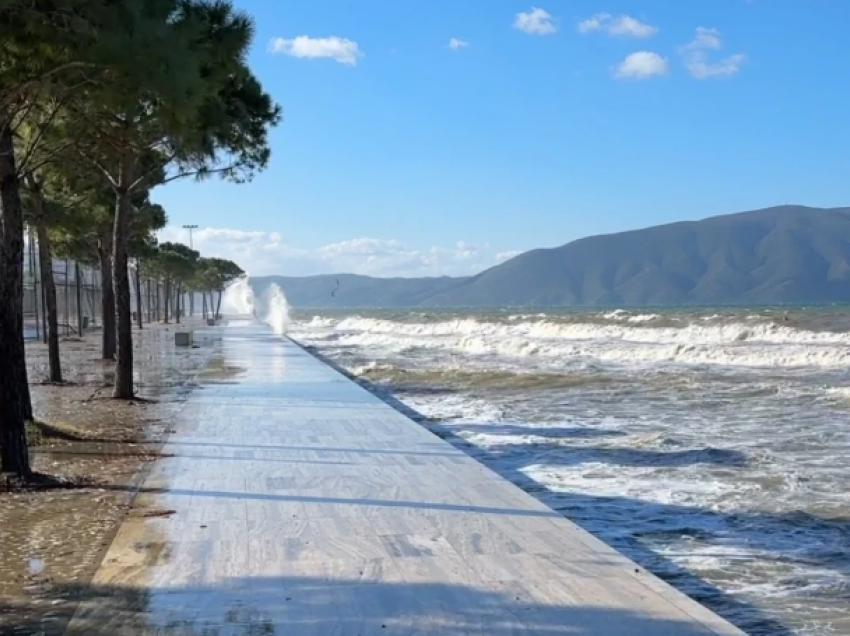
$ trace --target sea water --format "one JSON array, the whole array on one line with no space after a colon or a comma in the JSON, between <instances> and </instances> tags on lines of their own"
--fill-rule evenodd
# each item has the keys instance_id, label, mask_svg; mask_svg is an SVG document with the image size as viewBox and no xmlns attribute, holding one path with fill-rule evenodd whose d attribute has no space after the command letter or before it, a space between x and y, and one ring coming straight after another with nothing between
<instances>
[{"instance_id":1,"label":"sea water","mask_svg":"<svg viewBox=\"0 0 850 636\"><path fill-rule=\"evenodd\" d=\"M850 309L716 309L568 311L299 312L289 326L290 336L314 347L372 386L392 394L431 420L428 425L450 430L469 453L602 539L752 634L850 634Z\"/></svg>"}]
</instances>

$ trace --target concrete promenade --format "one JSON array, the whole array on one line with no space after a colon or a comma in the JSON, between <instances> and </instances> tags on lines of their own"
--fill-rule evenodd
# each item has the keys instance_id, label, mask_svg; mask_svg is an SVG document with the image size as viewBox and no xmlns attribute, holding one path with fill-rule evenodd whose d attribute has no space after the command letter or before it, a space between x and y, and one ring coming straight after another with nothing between
<instances>
[{"instance_id":1,"label":"concrete promenade","mask_svg":"<svg viewBox=\"0 0 850 636\"><path fill-rule=\"evenodd\" d=\"M496 474L415 423L289 341L247 321L220 328L223 342L173 425L174 432L144 484L136 506L119 531L91 585L80 591L81 602L68 634L302 636L565 634L591 636L688 636L742 633Z\"/></svg>"}]
</instances>

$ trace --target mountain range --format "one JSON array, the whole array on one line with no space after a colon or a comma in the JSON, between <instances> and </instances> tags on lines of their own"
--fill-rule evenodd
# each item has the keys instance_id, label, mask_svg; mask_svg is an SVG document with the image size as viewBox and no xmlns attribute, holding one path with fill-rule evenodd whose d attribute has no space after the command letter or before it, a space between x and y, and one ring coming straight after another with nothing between
<instances>
[{"instance_id":1,"label":"mountain range","mask_svg":"<svg viewBox=\"0 0 850 636\"><path fill-rule=\"evenodd\" d=\"M816 208L788 205L581 239L556 248L530 250L475 276L455 278L378 278L349 274L296 277L273 276L251 279L256 293L262 293L272 282L281 286L292 306L308 308L352 307L557 306L617 305L825 303L850 302L850 208Z\"/></svg>"}]
</instances>

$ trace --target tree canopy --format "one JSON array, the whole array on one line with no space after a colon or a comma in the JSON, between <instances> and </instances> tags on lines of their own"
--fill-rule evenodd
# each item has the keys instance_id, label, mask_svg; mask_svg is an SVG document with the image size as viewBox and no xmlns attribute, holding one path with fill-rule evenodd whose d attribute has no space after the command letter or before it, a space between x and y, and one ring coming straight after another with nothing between
<instances>
[{"instance_id":1,"label":"tree canopy","mask_svg":"<svg viewBox=\"0 0 850 636\"><path fill-rule=\"evenodd\" d=\"M221 292L231 283L245 275L245 272L234 262L226 259L218 258L203 258L200 262L198 270L198 276L197 280L199 289L215 290Z\"/></svg>"},{"instance_id":2,"label":"tree canopy","mask_svg":"<svg viewBox=\"0 0 850 636\"><path fill-rule=\"evenodd\" d=\"M129 265L131 256L139 264L181 289L202 281L205 288L219 291L242 272L235 264L219 259L201 259L199 253L177 244L156 245L155 231L165 226L166 211L151 201L151 190L180 178L204 179L214 175L236 182L248 181L267 165L270 155L268 130L280 121L281 111L247 65L247 54L254 35L252 18L225 0L0 0L0 259L0 364L10 370L0 378L0 469L25 474L29 469L23 421L31 416L22 332L23 229L25 221L37 229L41 251L48 262L51 253L100 264L102 285L104 358L116 357L114 397L133 399L133 359ZM48 313L55 313L55 293L46 280ZM58 351L55 320L50 321L52 351Z\"/></svg>"}]
</instances>

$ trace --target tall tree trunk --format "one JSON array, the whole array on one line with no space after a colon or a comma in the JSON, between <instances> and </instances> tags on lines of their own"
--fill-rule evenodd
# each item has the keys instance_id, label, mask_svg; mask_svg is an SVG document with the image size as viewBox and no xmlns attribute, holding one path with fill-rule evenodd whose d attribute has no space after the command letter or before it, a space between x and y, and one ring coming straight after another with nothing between
<instances>
[{"instance_id":1,"label":"tall tree trunk","mask_svg":"<svg viewBox=\"0 0 850 636\"><path fill-rule=\"evenodd\" d=\"M149 324L153 321L152 310L152 306L151 287L150 280L151 279L147 278L145 283L146 287L146 298L147 320Z\"/></svg>"},{"instance_id":2,"label":"tall tree trunk","mask_svg":"<svg viewBox=\"0 0 850 636\"><path fill-rule=\"evenodd\" d=\"M20 186L14 154L13 136L9 119L0 111L0 208L2 215L0 226L0 312L0 471L26 475L31 472L26 438L25 419L33 417L27 380L23 330L23 212L20 197Z\"/></svg>"},{"instance_id":3,"label":"tall tree trunk","mask_svg":"<svg viewBox=\"0 0 850 636\"><path fill-rule=\"evenodd\" d=\"M202 291L202 305L203 319L207 321L208 315L207 306L206 293Z\"/></svg>"},{"instance_id":4,"label":"tall tree trunk","mask_svg":"<svg viewBox=\"0 0 850 636\"><path fill-rule=\"evenodd\" d=\"M112 239L111 234L105 233L98 242L98 255L101 279L101 303L102 325L102 359L107 360L114 360L117 348L116 337L115 312L115 299L112 272L111 254L112 248Z\"/></svg>"},{"instance_id":5,"label":"tall tree trunk","mask_svg":"<svg viewBox=\"0 0 850 636\"><path fill-rule=\"evenodd\" d=\"M222 288L218 290L219 292L215 315L216 320L220 319L220 312L222 301L223 293L224 289Z\"/></svg>"},{"instance_id":6,"label":"tall tree trunk","mask_svg":"<svg viewBox=\"0 0 850 636\"><path fill-rule=\"evenodd\" d=\"M182 289L182 284L178 282L176 291L175 296L175 302L176 306L175 311L175 320L177 324L181 324L181 311Z\"/></svg>"},{"instance_id":7,"label":"tall tree trunk","mask_svg":"<svg viewBox=\"0 0 850 636\"><path fill-rule=\"evenodd\" d=\"M142 304L141 277L140 279L140 262L137 257L135 265L135 288L137 311L137 322L139 330L143 329Z\"/></svg>"},{"instance_id":8,"label":"tall tree trunk","mask_svg":"<svg viewBox=\"0 0 850 636\"><path fill-rule=\"evenodd\" d=\"M165 325L169 323L170 296L171 286L170 279L166 279L164 283L163 298L163 321Z\"/></svg>"},{"instance_id":9,"label":"tall tree trunk","mask_svg":"<svg viewBox=\"0 0 850 636\"><path fill-rule=\"evenodd\" d=\"M131 295L128 265L128 251L132 205L130 188L133 182L134 160L131 151L125 150L121 158L118 188L116 188L116 206L113 239L113 278L116 300L117 348L115 382L113 398L129 400L134 399L133 382L133 353L131 307Z\"/></svg>"},{"instance_id":10,"label":"tall tree trunk","mask_svg":"<svg viewBox=\"0 0 850 636\"><path fill-rule=\"evenodd\" d=\"M62 377L59 347L58 320L58 311L55 281L53 273L52 254L44 208L44 203L40 185L31 178L30 183L30 192L36 220L36 229L38 244L39 265L46 303L48 343L49 381L57 383L62 383Z\"/></svg>"}]
</instances>

